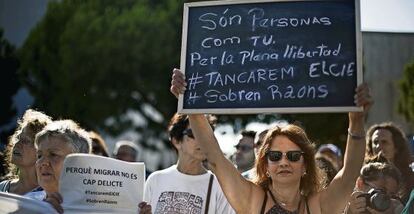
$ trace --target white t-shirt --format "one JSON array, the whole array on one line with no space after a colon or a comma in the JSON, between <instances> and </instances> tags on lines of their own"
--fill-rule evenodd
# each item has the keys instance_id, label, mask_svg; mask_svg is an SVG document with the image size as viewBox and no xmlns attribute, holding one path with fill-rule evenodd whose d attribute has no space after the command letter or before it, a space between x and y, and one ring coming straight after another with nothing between
<instances>
[{"instance_id":1,"label":"white t-shirt","mask_svg":"<svg viewBox=\"0 0 414 214\"><path fill-rule=\"evenodd\" d=\"M202 175L189 175L179 172L176 165L169 167L169 168L152 173L148 178L145 185L144 197L144 201L148 202L152 207L152 213L157 214L171 214L175 213L186 214L204 214L208 188L211 172L206 173ZM235 212L226 199L216 178L214 176L211 192L209 207L209 214L234 214Z\"/></svg>"},{"instance_id":2,"label":"white t-shirt","mask_svg":"<svg viewBox=\"0 0 414 214\"><path fill-rule=\"evenodd\" d=\"M242 172L241 175L245 178L251 181L255 178L256 174L256 172L255 168L252 168L252 169Z\"/></svg>"}]
</instances>

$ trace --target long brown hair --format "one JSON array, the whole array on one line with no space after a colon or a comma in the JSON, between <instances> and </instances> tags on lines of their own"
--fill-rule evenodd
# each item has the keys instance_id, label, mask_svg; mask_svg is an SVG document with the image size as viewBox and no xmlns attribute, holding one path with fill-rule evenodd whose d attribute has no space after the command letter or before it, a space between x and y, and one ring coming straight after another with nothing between
<instances>
[{"instance_id":1,"label":"long brown hair","mask_svg":"<svg viewBox=\"0 0 414 214\"><path fill-rule=\"evenodd\" d=\"M9 137L9 141L5 151L5 160L8 174L6 175L5 179L17 178L18 170L16 166L11 162L13 149L15 145L20 139L22 133L25 128L31 137L32 142L30 143L34 144L35 136L40 131L48 124L52 122L52 118L42 112L31 109L27 109L21 119L17 120L17 127L13 135Z\"/></svg>"},{"instance_id":2,"label":"long brown hair","mask_svg":"<svg viewBox=\"0 0 414 214\"><path fill-rule=\"evenodd\" d=\"M259 151L255 166L256 170L256 177L253 182L264 188L268 188L268 187L271 182L271 178L266 175L268 164L266 152L270 150L271 145L274 139L278 136L285 136L294 143L299 146L304 153L303 157L306 170L306 174L302 178L300 182L300 190L303 195L307 196L317 192L321 190L323 181L322 180L320 169L316 167L315 156L315 145L311 143L306 134L304 130L298 126L292 124L282 127L277 126L269 130L264 139L263 145L261 147Z\"/></svg>"},{"instance_id":3,"label":"long brown hair","mask_svg":"<svg viewBox=\"0 0 414 214\"><path fill-rule=\"evenodd\" d=\"M409 164L413 162L412 154L411 154L407 138L406 138L404 133L398 126L391 122L383 122L385 123L375 124L368 129L366 140L367 141L366 148L366 154L365 156L367 160L376 156L378 154L374 154L373 145L373 141L372 137L373 133L377 130L381 130L381 129L390 131L392 135L392 139L395 150L393 164L398 168L402 175L403 181L405 186L403 191L406 194L414 188L414 173L410 170Z\"/></svg>"}]
</instances>

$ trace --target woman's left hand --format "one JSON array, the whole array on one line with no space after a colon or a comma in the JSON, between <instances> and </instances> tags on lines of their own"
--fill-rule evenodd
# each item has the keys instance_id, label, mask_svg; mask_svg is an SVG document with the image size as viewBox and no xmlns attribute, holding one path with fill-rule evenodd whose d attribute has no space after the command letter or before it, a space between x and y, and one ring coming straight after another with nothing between
<instances>
[{"instance_id":1,"label":"woman's left hand","mask_svg":"<svg viewBox=\"0 0 414 214\"><path fill-rule=\"evenodd\" d=\"M53 193L48 193L44 201L47 202L53 206L57 212L61 214L62 213L64 212L62 207L61 204L63 201L63 199L59 192L55 192Z\"/></svg>"},{"instance_id":2,"label":"woman's left hand","mask_svg":"<svg viewBox=\"0 0 414 214\"><path fill-rule=\"evenodd\" d=\"M173 72L172 79L170 88L170 92L175 95L178 100L179 94L183 94L186 89L187 84L185 80L185 75L179 69L175 68L174 67Z\"/></svg>"}]
</instances>

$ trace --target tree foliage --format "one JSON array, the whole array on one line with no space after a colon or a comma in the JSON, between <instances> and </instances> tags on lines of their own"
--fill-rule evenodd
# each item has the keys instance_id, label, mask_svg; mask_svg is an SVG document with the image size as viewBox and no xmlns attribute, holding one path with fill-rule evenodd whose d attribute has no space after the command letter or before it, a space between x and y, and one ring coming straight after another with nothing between
<instances>
[{"instance_id":1,"label":"tree foliage","mask_svg":"<svg viewBox=\"0 0 414 214\"><path fill-rule=\"evenodd\" d=\"M414 61L412 62L407 64L404 69L403 76L399 83L399 87L401 94L398 104L398 110L405 118L408 121L412 124L414 124Z\"/></svg>"},{"instance_id":2,"label":"tree foliage","mask_svg":"<svg viewBox=\"0 0 414 214\"><path fill-rule=\"evenodd\" d=\"M175 98L168 93L170 77L170 71L179 60L181 16L178 15L182 4L178 1L169 0L162 3L155 3L149 0L137 0L107 1L97 0L85 1L63 0L65 1L50 1L46 14L41 22L33 29L20 52L22 63L21 73L25 84L35 98L35 106L56 117L72 118L89 128L99 128L115 134L130 124L119 117L129 109L134 109L142 114L148 121L150 130L164 129L164 125L152 119L142 108L142 103L153 107L166 118L170 117L175 110ZM111 116L115 116L115 122L105 126L105 121Z\"/></svg>"},{"instance_id":3,"label":"tree foliage","mask_svg":"<svg viewBox=\"0 0 414 214\"><path fill-rule=\"evenodd\" d=\"M0 77L0 85L2 86L2 90L0 90L0 101L1 105L0 118L0 127L8 124L12 122L11 120L15 118L16 112L16 108L13 104L13 97L16 93L19 87L17 72L19 66L19 62L16 53L15 47L10 44L3 36L3 29L0 29L0 66L1 70ZM9 130L1 130L1 134L0 142L6 142L8 136L14 127Z\"/></svg>"},{"instance_id":4,"label":"tree foliage","mask_svg":"<svg viewBox=\"0 0 414 214\"><path fill-rule=\"evenodd\" d=\"M348 117L346 113L320 113L316 114L291 114L283 116L291 123L296 123L304 128L310 139L317 144L333 143L339 146L344 152L347 137Z\"/></svg>"}]
</instances>

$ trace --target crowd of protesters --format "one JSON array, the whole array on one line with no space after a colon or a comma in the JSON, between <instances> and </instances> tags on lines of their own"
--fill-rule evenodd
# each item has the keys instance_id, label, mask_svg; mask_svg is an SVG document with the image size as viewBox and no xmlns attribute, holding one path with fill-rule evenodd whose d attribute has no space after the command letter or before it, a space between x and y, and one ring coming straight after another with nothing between
<instances>
[{"instance_id":1,"label":"crowd of protesters","mask_svg":"<svg viewBox=\"0 0 414 214\"><path fill-rule=\"evenodd\" d=\"M365 116L372 102L367 85L363 84L356 89L356 105L364 107L364 112L350 112L346 149L344 153L335 144L323 144L318 148L307 136L303 128L292 124L272 127L261 132L243 130L236 146L236 153L228 160L223 154L214 135L216 119L213 115L192 114L188 115L176 114L171 118L168 128L169 139L178 156L176 164L153 173L146 179L143 202L137 202L137 212L142 214L151 213L275 213L288 214L341 213L354 214L361 213L414 213L414 173L410 166L414 161L412 152L404 132L394 124L389 122L372 125L365 133ZM66 156L73 153L84 153L104 156L130 162L137 161L139 147L132 141L120 141L116 143L114 151L110 153L102 137L94 131L87 132L72 120L55 120L40 111L29 109L17 123L18 125L2 155L5 167L0 184L0 191L48 202L60 213L65 212L60 205L64 200L59 193L59 179ZM171 92L176 96L184 92L186 84L182 72L175 68L172 79Z\"/></svg>"}]
</instances>

